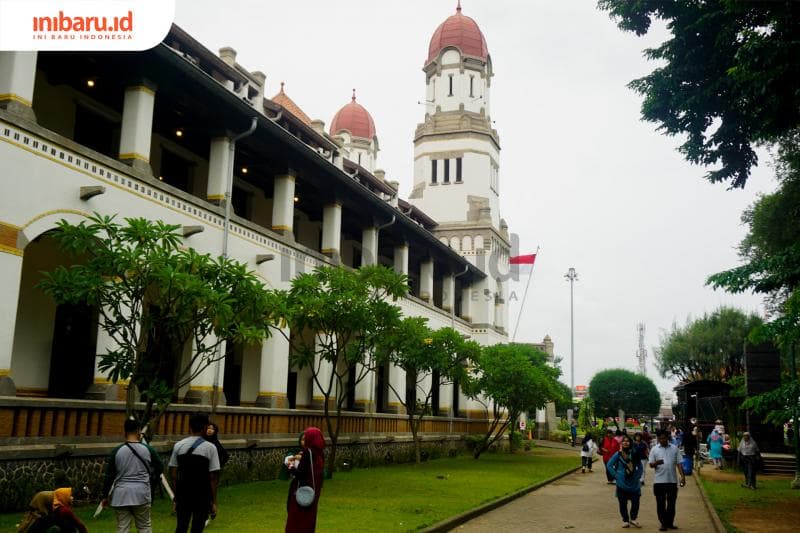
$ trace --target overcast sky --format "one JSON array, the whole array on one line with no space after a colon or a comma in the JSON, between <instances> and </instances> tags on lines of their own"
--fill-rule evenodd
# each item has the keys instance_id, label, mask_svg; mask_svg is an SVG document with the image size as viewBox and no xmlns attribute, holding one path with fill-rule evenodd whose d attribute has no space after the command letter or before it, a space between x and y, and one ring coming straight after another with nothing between
<instances>
[{"instance_id":1,"label":"overcast sky","mask_svg":"<svg viewBox=\"0 0 800 533\"><path fill-rule=\"evenodd\" d=\"M703 287L707 275L737 265L736 246L744 234L739 215L759 194L775 188L766 156L744 190L728 191L725 185L711 185L702 178L703 169L686 163L675 149L681 141L656 133L654 124L640 122L640 97L625 86L631 80L649 73L656 65L643 59L642 50L665 40L664 30L643 38L621 32L593 0L463 0L463 14L474 18L485 35L493 64L491 115L501 139L500 181L501 213L520 240L520 253L531 253L541 246L516 340L537 342L549 334L563 359L564 383L570 383L570 290L564 275L571 266L579 272L574 295L575 331L575 384L587 384L596 371L606 368L636 369L637 323L645 323L649 375L663 391L674 385L657 375L652 348L671 325L726 305L761 312L761 299L751 295L729 295ZM291 0L177 0L176 22L211 50L230 45L238 51L237 61L251 71L260 70L267 74L267 97L275 95L285 80L287 94L311 117L329 123L338 109L349 102L352 87L375 121L381 149L377 166L401 183L401 195L406 199L412 186L413 132L423 119L425 80L422 68L434 29L455 11L456 0ZM517 323L525 278L511 286L510 330Z\"/></svg>"}]
</instances>

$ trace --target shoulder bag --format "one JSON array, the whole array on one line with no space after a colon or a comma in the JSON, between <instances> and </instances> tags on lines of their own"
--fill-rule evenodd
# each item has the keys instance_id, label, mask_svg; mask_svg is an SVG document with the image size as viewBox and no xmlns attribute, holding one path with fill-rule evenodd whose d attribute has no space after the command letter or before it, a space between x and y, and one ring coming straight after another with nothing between
<instances>
[{"instance_id":1,"label":"shoulder bag","mask_svg":"<svg viewBox=\"0 0 800 533\"><path fill-rule=\"evenodd\" d=\"M312 480L312 486L299 486L295 493L295 497L297 504L301 507L308 507L312 505L315 497L315 487L313 456L310 449L309 450L310 467Z\"/></svg>"}]
</instances>

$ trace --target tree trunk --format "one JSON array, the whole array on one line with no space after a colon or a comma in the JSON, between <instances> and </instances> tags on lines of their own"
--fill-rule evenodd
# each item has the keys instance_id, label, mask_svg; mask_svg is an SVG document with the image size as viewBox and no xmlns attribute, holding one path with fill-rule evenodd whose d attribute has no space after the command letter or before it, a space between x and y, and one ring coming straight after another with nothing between
<instances>
[{"instance_id":1,"label":"tree trunk","mask_svg":"<svg viewBox=\"0 0 800 533\"><path fill-rule=\"evenodd\" d=\"M415 451L416 464L421 464L421 447L418 436L419 428L419 424L412 412L412 414L409 417L409 422L412 434L412 438L414 443Z\"/></svg>"}]
</instances>

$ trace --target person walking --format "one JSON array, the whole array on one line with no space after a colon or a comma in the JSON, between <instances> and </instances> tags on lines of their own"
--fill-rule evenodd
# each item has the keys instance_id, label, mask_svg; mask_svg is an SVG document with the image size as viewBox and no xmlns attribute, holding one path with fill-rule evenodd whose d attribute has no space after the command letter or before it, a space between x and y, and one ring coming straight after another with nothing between
<instances>
[{"instance_id":1,"label":"person walking","mask_svg":"<svg viewBox=\"0 0 800 533\"><path fill-rule=\"evenodd\" d=\"M140 423L134 419L129 419L124 422L125 442L114 449L109 456L106 467L103 491L103 507L110 505L115 510L118 533L128 533L131 529L131 524L135 523L138 533L152 533L151 516L152 488L150 479L160 476L163 466L158 453L149 446L140 441Z\"/></svg>"},{"instance_id":2,"label":"person walking","mask_svg":"<svg viewBox=\"0 0 800 533\"><path fill-rule=\"evenodd\" d=\"M717 469L723 469L723 449L724 439L717 429L715 428L707 439L707 443L709 446L709 456Z\"/></svg>"},{"instance_id":3,"label":"person walking","mask_svg":"<svg viewBox=\"0 0 800 533\"><path fill-rule=\"evenodd\" d=\"M669 529L677 529L675 522L676 510L675 506L678 492L678 476L680 480L680 487L685 486L685 476L680 464L680 450L674 445L669 443L670 437L666 430L659 430L657 437L658 444L650 451L649 460L649 466L655 470L653 487L658 517L660 524L659 531L665 531Z\"/></svg>"},{"instance_id":4,"label":"person walking","mask_svg":"<svg viewBox=\"0 0 800 533\"><path fill-rule=\"evenodd\" d=\"M173 448L169 463L171 477L175 495L173 507L177 515L176 533L187 533L191 522L191 533L199 533L203 531L209 512L217 514L217 497L218 475L220 468L219 457L216 447L204 439L209 422L206 414L198 413L190 417L189 424L192 435L179 441Z\"/></svg>"},{"instance_id":5,"label":"person walking","mask_svg":"<svg viewBox=\"0 0 800 533\"><path fill-rule=\"evenodd\" d=\"M642 470L640 482L641 486L645 484L646 469L649 453L650 446L643 438L642 432L635 432L633 440L633 447L637 457L642 466Z\"/></svg>"},{"instance_id":6,"label":"person walking","mask_svg":"<svg viewBox=\"0 0 800 533\"><path fill-rule=\"evenodd\" d=\"M577 424L576 422L573 418L570 423L571 441L571 445L574 447L576 443L577 437Z\"/></svg>"},{"instance_id":7,"label":"person walking","mask_svg":"<svg viewBox=\"0 0 800 533\"><path fill-rule=\"evenodd\" d=\"M204 438L216 447L219 459L220 467L218 474L218 478L221 478L222 470L228 461L230 456L228 451L223 446L219 439L219 426L213 422L209 422ZM211 501L209 498L209 516L212 521L216 518L216 511L211 511Z\"/></svg>"},{"instance_id":8,"label":"person walking","mask_svg":"<svg viewBox=\"0 0 800 533\"><path fill-rule=\"evenodd\" d=\"M614 484L614 479L610 472L608 471L607 464L611 458L619 449L619 444L614 436L614 432L610 429L608 429L605 436L602 441L600 447L600 452L602 456L608 484Z\"/></svg>"},{"instance_id":9,"label":"person walking","mask_svg":"<svg viewBox=\"0 0 800 533\"><path fill-rule=\"evenodd\" d=\"M683 460L685 465L684 472L687 474L691 475L694 465L694 459L697 453L698 443L696 436L697 430L696 425L691 432L685 434L683 438Z\"/></svg>"},{"instance_id":10,"label":"person walking","mask_svg":"<svg viewBox=\"0 0 800 533\"><path fill-rule=\"evenodd\" d=\"M641 527L637 520L639 510L641 491L640 479L643 467L629 437L623 436L619 451L615 453L606 465L607 470L616 480L616 494L619 504L619 509L623 522L622 528ZM629 513L628 506L629 500L631 504Z\"/></svg>"},{"instance_id":11,"label":"person walking","mask_svg":"<svg viewBox=\"0 0 800 533\"><path fill-rule=\"evenodd\" d=\"M597 446L593 440L591 432L587 432L582 439L581 448L581 454L582 474L587 471L592 472L592 468L593 458L597 450Z\"/></svg>"},{"instance_id":12,"label":"person walking","mask_svg":"<svg viewBox=\"0 0 800 533\"><path fill-rule=\"evenodd\" d=\"M742 440L739 445L738 450L739 462L743 467L745 479L745 483L743 487L756 490L756 473L760 457L760 453L757 444L752 438L749 432L744 432Z\"/></svg>"},{"instance_id":13,"label":"person walking","mask_svg":"<svg viewBox=\"0 0 800 533\"><path fill-rule=\"evenodd\" d=\"M321 430L315 427L310 427L305 430L301 439L302 450L296 463L289 464L289 471L295 476L290 485L287 502L287 519L285 527L285 533L311 533L315 532L318 505L323 483L324 471L324 457L323 453L325 442ZM313 491L313 498L309 505L304 506L298 501L297 492L300 487L311 487Z\"/></svg>"}]
</instances>

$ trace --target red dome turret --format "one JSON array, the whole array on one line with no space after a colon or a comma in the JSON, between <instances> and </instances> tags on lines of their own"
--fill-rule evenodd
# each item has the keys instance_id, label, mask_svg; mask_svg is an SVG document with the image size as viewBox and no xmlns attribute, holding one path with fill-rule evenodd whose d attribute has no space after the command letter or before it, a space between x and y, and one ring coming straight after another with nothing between
<instances>
[{"instance_id":1,"label":"red dome turret","mask_svg":"<svg viewBox=\"0 0 800 533\"><path fill-rule=\"evenodd\" d=\"M354 88L351 102L342 107L336 114L331 123L330 134L335 135L344 130L348 131L352 136L370 139L376 136L376 131L374 122L369 112L361 105L356 102L355 90Z\"/></svg>"},{"instance_id":2,"label":"red dome turret","mask_svg":"<svg viewBox=\"0 0 800 533\"><path fill-rule=\"evenodd\" d=\"M431 39L426 64L432 61L446 47L457 47L463 55L477 57L486 61L489 55L487 43L477 23L471 18L461 14L460 0L456 12L445 20L435 31Z\"/></svg>"}]
</instances>

